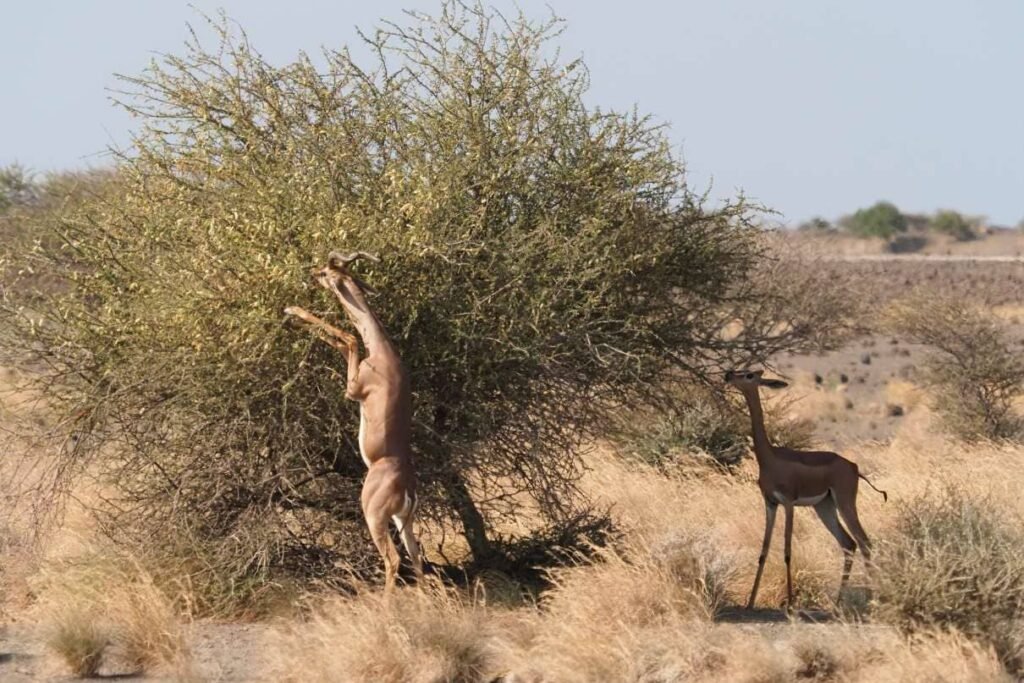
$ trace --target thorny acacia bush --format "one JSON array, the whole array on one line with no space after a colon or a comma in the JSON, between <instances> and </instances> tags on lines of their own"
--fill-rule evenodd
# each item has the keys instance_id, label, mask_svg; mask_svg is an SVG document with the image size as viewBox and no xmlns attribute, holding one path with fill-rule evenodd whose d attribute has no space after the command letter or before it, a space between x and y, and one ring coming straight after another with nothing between
<instances>
[{"instance_id":1,"label":"thorny acacia bush","mask_svg":"<svg viewBox=\"0 0 1024 683\"><path fill-rule=\"evenodd\" d=\"M334 248L378 251L384 261L361 272L382 294L373 301L411 373L415 409L414 436L424 518L464 535L476 563L498 562L493 530L528 503L556 529L588 507L575 487L581 470L577 447L597 431L609 407L653 394L670 369L700 379L727 359L762 358L776 351L818 344L836 313L788 309L783 291L764 292L751 275L760 264L770 271L757 210L741 197L710 207L690 189L662 128L644 116L601 111L584 104L588 75L582 63L551 56L560 23L505 18L476 6L446 2L438 18L416 14L364 36L378 61L360 67L345 48L277 67L268 64L239 32L213 21L222 42L211 52L195 41L126 82L125 106L142 121L134 147L122 156L105 192L52 224L61 244L28 254L33 270L60 273L72 287L26 309L15 297L4 308L0 349L45 369L40 384L77 433L63 453L68 473L97 462L117 491L105 507L107 528L116 538L143 543L173 527L183 540L171 546L212 548L202 560L208 571L256 586L284 576L339 579L339 558L358 570L378 564L362 527L357 496L364 470L354 443L356 405L343 398L343 362L330 348L281 324L285 305L301 304L338 321L337 309L308 280L308 268ZM742 334L723 337L719 332L734 319L744 321Z\"/></svg>"},{"instance_id":2,"label":"thorny acacia bush","mask_svg":"<svg viewBox=\"0 0 1024 683\"><path fill-rule=\"evenodd\" d=\"M936 408L953 434L967 441L982 439L1020 439L1023 425L1014 404L1024 392L1024 361L1013 342L1006 324L979 304L958 297L919 293L893 305L887 314L887 324L894 332L933 348L924 363L923 380L933 393Z\"/></svg>"},{"instance_id":3,"label":"thorny acacia bush","mask_svg":"<svg viewBox=\"0 0 1024 683\"><path fill-rule=\"evenodd\" d=\"M1024 614L1024 562L1019 549L1024 538L1019 531L1019 520L1006 519L991 500L973 497L951 486L939 492L927 493L907 503L901 509L894 534L882 545L875 599L877 617L908 631L923 630L937 627L955 629L993 646L1007 665L1020 672L1024 653L1020 649L1020 621Z\"/></svg>"},{"instance_id":4,"label":"thorny acacia bush","mask_svg":"<svg viewBox=\"0 0 1024 683\"><path fill-rule=\"evenodd\" d=\"M45 239L52 242L56 238L50 224L56 214L85 202L108 183L111 175L109 171L100 170L59 172L38 176L15 164L0 168L0 297L5 285L17 277L17 268L31 266L17 255L30 248L36 241ZM48 282L43 278L32 278L33 272L30 268L20 274L22 289L43 289L54 284L52 279Z\"/></svg>"}]
</instances>

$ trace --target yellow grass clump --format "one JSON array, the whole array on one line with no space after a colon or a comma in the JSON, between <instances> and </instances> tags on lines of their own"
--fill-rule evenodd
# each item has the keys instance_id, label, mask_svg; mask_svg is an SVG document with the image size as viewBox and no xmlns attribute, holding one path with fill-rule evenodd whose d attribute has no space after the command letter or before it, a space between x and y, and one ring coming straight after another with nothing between
<instances>
[{"instance_id":1,"label":"yellow grass clump","mask_svg":"<svg viewBox=\"0 0 1024 683\"><path fill-rule=\"evenodd\" d=\"M190 655L188 630L173 602L153 581L148 573L132 561L98 553L56 561L42 569L36 581L37 604L33 608L34 618L48 647L78 676L94 675L102 669L123 673L145 672L155 670L170 671L184 678L188 672Z\"/></svg>"},{"instance_id":2,"label":"yellow grass clump","mask_svg":"<svg viewBox=\"0 0 1024 683\"><path fill-rule=\"evenodd\" d=\"M371 589L352 599L333 599L320 608L306 622L290 627L280 637L280 667L276 673L276 680L299 682L375 681L381 683L426 683L436 681L473 681L488 680L498 673L493 647L499 629L494 616L472 595L431 583L419 589L400 589L390 597Z\"/></svg>"}]
</instances>

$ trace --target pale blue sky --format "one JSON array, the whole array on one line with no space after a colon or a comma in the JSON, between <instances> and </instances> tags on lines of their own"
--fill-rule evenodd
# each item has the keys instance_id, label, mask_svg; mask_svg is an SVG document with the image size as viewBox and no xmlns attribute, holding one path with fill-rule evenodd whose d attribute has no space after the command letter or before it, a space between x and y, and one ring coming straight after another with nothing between
<instances>
[{"instance_id":1,"label":"pale blue sky","mask_svg":"<svg viewBox=\"0 0 1024 683\"><path fill-rule=\"evenodd\" d=\"M832 218L885 197L909 212L948 207L988 216L996 223L1015 224L1024 217L1024 0L784 0L741 0L590 2L583 0L519 0L526 14L544 17L548 4L569 23L561 44L566 55L582 55L592 71L591 103L607 107L639 109L671 124L671 136L688 162L691 182L701 188L713 177L715 196L741 189L796 222L817 214ZM114 72L138 74L155 52L180 52L188 21L199 22L186 2L35 0L5 4L0 25L0 58L3 64L0 115L0 165L16 161L38 171L104 164L104 146L125 140L133 122L107 102ZM300 51L355 42L354 26L371 27L379 17L396 18L404 7L432 11L438 2L419 0L192 1L204 13L222 8L244 26L255 46L275 64L290 60ZM490 4L514 12L514 3L498 0Z\"/></svg>"}]
</instances>

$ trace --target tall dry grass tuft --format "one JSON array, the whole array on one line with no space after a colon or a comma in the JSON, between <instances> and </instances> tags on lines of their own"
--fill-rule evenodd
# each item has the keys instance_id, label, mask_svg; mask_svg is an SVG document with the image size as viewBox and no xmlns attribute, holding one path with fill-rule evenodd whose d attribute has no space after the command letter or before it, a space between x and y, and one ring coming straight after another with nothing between
<instances>
[{"instance_id":1,"label":"tall dry grass tuft","mask_svg":"<svg viewBox=\"0 0 1024 683\"><path fill-rule=\"evenodd\" d=\"M120 672L171 671L183 677L189 670L190 654L187 629L173 601L155 585L151 576L137 564L127 559L96 554L65 559L43 568L36 581L37 603L32 610L48 645L76 675L94 675L102 667Z\"/></svg>"},{"instance_id":2,"label":"tall dry grass tuft","mask_svg":"<svg viewBox=\"0 0 1024 683\"><path fill-rule=\"evenodd\" d=\"M508 659L515 681L574 683L591 683L595 681L637 681L667 683L787 683L802 680L854 683L1008 683L1011 679L991 650L957 633L927 632L908 638L892 628L840 625L797 625L781 626L720 624L694 621L639 628L632 624L609 624L599 633L593 628L563 628L557 641L535 640L533 649ZM554 614L538 617L536 629L542 632L560 617Z\"/></svg>"},{"instance_id":3,"label":"tall dry grass tuft","mask_svg":"<svg viewBox=\"0 0 1024 683\"><path fill-rule=\"evenodd\" d=\"M1020 519L989 499L950 486L915 497L902 506L893 532L882 549L876 592L876 617L908 631L929 627L954 628L995 647L1003 661L1014 670L1021 670L1024 659L1019 623L1024 615L1024 557L1020 552L1024 537L1020 530Z\"/></svg>"},{"instance_id":4,"label":"tall dry grass tuft","mask_svg":"<svg viewBox=\"0 0 1024 683\"><path fill-rule=\"evenodd\" d=\"M774 679L781 681L806 680L875 683L1003 682L1011 680L990 648L978 644L957 633L927 631L908 637L886 627L841 625L827 626L795 626L773 644L786 671L784 676ZM751 667L744 676L724 676L725 680L763 681Z\"/></svg>"},{"instance_id":5,"label":"tall dry grass tuft","mask_svg":"<svg viewBox=\"0 0 1024 683\"><path fill-rule=\"evenodd\" d=\"M48 647L64 662L71 674L78 677L93 677L98 674L103 663L103 656L110 644L111 636L108 626L97 621L91 611L79 605L70 604L62 607L59 614L55 612L48 615L49 620L45 626L45 640Z\"/></svg>"},{"instance_id":6,"label":"tall dry grass tuft","mask_svg":"<svg viewBox=\"0 0 1024 683\"><path fill-rule=\"evenodd\" d=\"M368 591L353 599L336 599L319 608L310 619L282 634L277 680L300 682L374 681L381 683L424 683L436 681L468 682L490 680L499 673L494 650L494 642L500 629L494 612L488 610L474 596L432 583L427 583L419 589L403 589L388 597L377 591Z\"/></svg>"},{"instance_id":7,"label":"tall dry grass tuft","mask_svg":"<svg viewBox=\"0 0 1024 683\"><path fill-rule=\"evenodd\" d=\"M636 680L645 666L640 651L657 667L676 656L670 652L644 650L644 643L665 642L663 632L687 632L705 627L723 601L733 569L727 555L719 554L705 536L681 534L660 538L637 536L625 538L617 547L600 549L593 563L551 572L553 586L542 601L541 609L533 615L530 639L505 649L509 670L544 680L570 680L563 677L573 671L574 680Z\"/></svg>"},{"instance_id":8,"label":"tall dry grass tuft","mask_svg":"<svg viewBox=\"0 0 1024 683\"><path fill-rule=\"evenodd\" d=\"M654 539L638 536L625 539L615 547L598 549L594 563L554 570L549 574L554 587L543 598L546 611L558 615L561 621L634 623L641 626L679 618L707 620L724 604L727 586L735 570L727 553L719 553L708 539L682 532L672 537Z\"/></svg>"}]
</instances>

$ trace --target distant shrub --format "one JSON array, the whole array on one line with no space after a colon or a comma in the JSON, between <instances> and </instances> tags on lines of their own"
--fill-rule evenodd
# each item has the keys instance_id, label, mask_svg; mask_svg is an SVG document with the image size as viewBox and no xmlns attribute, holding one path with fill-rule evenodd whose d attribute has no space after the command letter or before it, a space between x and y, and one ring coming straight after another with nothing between
<instances>
[{"instance_id":1,"label":"distant shrub","mask_svg":"<svg viewBox=\"0 0 1024 683\"><path fill-rule=\"evenodd\" d=\"M954 629L993 645L1008 666L1019 670L1017 635L1018 622L1024 615L1024 558L1019 551L1024 538L1020 530L1020 520L1007 519L1005 510L982 498L975 498L951 486L939 492L928 493L905 504L900 510L894 534L881 545L876 585L876 617L908 631L926 630L937 627Z\"/></svg>"},{"instance_id":2,"label":"distant shrub","mask_svg":"<svg viewBox=\"0 0 1024 683\"><path fill-rule=\"evenodd\" d=\"M57 215L80 207L108 187L114 174L101 170L59 172L37 177L18 165L0 168L0 292L5 281L13 279L4 275L4 265L18 260L17 255L31 250L37 242L43 242L45 246L57 249L61 248L66 226L54 225ZM24 290L37 288L38 282L30 276L24 278L24 271L19 287ZM31 270L32 260L20 259L19 268Z\"/></svg>"},{"instance_id":3,"label":"distant shrub","mask_svg":"<svg viewBox=\"0 0 1024 683\"><path fill-rule=\"evenodd\" d=\"M890 253L901 254L914 253L919 251L928 245L928 239L925 235L919 234L902 234L894 237L888 242L888 249Z\"/></svg>"},{"instance_id":4,"label":"distant shrub","mask_svg":"<svg viewBox=\"0 0 1024 683\"><path fill-rule=\"evenodd\" d=\"M40 188L30 172L19 164L12 164L0 168L0 214L13 206L31 204L38 196Z\"/></svg>"},{"instance_id":5,"label":"distant shrub","mask_svg":"<svg viewBox=\"0 0 1024 683\"><path fill-rule=\"evenodd\" d=\"M817 233L834 231L834 227L831 222L821 217L814 217L798 225L797 230L802 232Z\"/></svg>"},{"instance_id":6,"label":"distant shrub","mask_svg":"<svg viewBox=\"0 0 1024 683\"><path fill-rule=\"evenodd\" d=\"M982 439L1018 439L1022 433L1022 422L1014 404L1024 393L1024 359L1011 338L1007 324L980 306L956 297L921 293L895 304L887 314L887 324L896 333L932 348L925 360L922 378L933 394L935 406L952 433L967 441Z\"/></svg>"},{"instance_id":7,"label":"distant shrub","mask_svg":"<svg viewBox=\"0 0 1024 683\"><path fill-rule=\"evenodd\" d=\"M852 234L863 237L879 237L887 240L907 230L907 224L906 219L896 206L889 202L881 201L868 208L859 210L841 221L842 226Z\"/></svg>"},{"instance_id":8,"label":"distant shrub","mask_svg":"<svg viewBox=\"0 0 1024 683\"><path fill-rule=\"evenodd\" d=\"M930 229L936 232L949 235L961 241L966 241L974 238L975 234L970 224L960 213L950 210L938 211L931 220L929 224Z\"/></svg>"}]
</instances>

